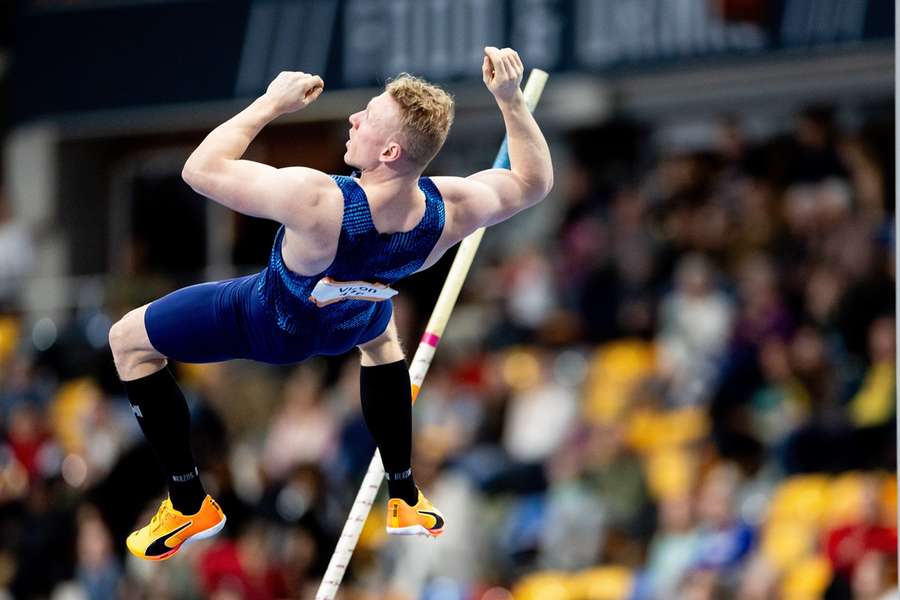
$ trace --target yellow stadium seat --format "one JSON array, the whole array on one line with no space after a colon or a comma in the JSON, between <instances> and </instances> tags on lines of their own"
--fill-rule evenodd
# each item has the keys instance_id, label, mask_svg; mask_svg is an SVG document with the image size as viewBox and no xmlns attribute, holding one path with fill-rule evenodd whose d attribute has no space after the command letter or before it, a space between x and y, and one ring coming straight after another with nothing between
<instances>
[{"instance_id":1,"label":"yellow stadium seat","mask_svg":"<svg viewBox=\"0 0 900 600\"><path fill-rule=\"evenodd\" d=\"M700 407L685 407L680 409L666 412L666 439L670 445L684 445L700 441L709 434L710 424L708 413Z\"/></svg>"},{"instance_id":2,"label":"yellow stadium seat","mask_svg":"<svg viewBox=\"0 0 900 600\"><path fill-rule=\"evenodd\" d=\"M585 400L584 411L586 419L598 424L608 424L617 422L627 407L636 384L654 372L656 362L654 345L641 340L623 340L604 345L595 352L591 360L585 387Z\"/></svg>"},{"instance_id":3,"label":"yellow stadium seat","mask_svg":"<svg viewBox=\"0 0 900 600\"><path fill-rule=\"evenodd\" d=\"M849 472L833 478L829 486L827 507L824 516L824 526L829 528L836 527L858 520L862 513L863 493L863 479L861 474L857 472Z\"/></svg>"},{"instance_id":4,"label":"yellow stadium seat","mask_svg":"<svg viewBox=\"0 0 900 600\"><path fill-rule=\"evenodd\" d=\"M897 526L898 498L897 495L897 479L895 475L891 474L885 476L882 485L880 502L881 501L883 514L887 516L889 520L885 525Z\"/></svg>"},{"instance_id":5,"label":"yellow stadium seat","mask_svg":"<svg viewBox=\"0 0 900 600\"><path fill-rule=\"evenodd\" d=\"M658 447L657 438L665 435L663 422L658 411L650 409L638 409L629 418L625 435L628 445L642 454L648 454Z\"/></svg>"},{"instance_id":6,"label":"yellow stadium seat","mask_svg":"<svg viewBox=\"0 0 900 600\"><path fill-rule=\"evenodd\" d=\"M767 559L778 569L786 569L798 564L815 550L818 531L816 526L812 523L794 520L781 520L772 522L765 526L761 543L761 553Z\"/></svg>"},{"instance_id":7,"label":"yellow stadium seat","mask_svg":"<svg viewBox=\"0 0 900 600\"><path fill-rule=\"evenodd\" d=\"M773 521L788 520L819 523L824 515L827 505L830 480L826 475L803 475L790 478L777 489L771 502L769 512L769 519Z\"/></svg>"},{"instance_id":8,"label":"yellow stadium seat","mask_svg":"<svg viewBox=\"0 0 900 600\"><path fill-rule=\"evenodd\" d=\"M630 417L627 425L626 438L630 446L637 451L645 454L696 442L701 440L708 435L710 426L708 414L702 409L694 407L686 407L680 409L661 411L650 409L637 409Z\"/></svg>"},{"instance_id":9,"label":"yellow stadium seat","mask_svg":"<svg viewBox=\"0 0 900 600\"><path fill-rule=\"evenodd\" d=\"M357 548L363 551L368 550L376 550L380 548L387 542L386 524L386 514L384 510L370 510L359 536Z\"/></svg>"},{"instance_id":10,"label":"yellow stadium seat","mask_svg":"<svg viewBox=\"0 0 900 600\"><path fill-rule=\"evenodd\" d=\"M516 347L506 351L501 364L501 372L504 382L513 390L522 391L530 389L539 384L541 380L541 364L534 349L527 347Z\"/></svg>"},{"instance_id":11,"label":"yellow stadium seat","mask_svg":"<svg viewBox=\"0 0 900 600\"><path fill-rule=\"evenodd\" d=\"M574 576L572 583L576 597L580 600L627 600L632 592L634 576L630 569L619 566L602 566L586 570Z\"/></svg>"},{"instance_id":12,"label":"yellow stadium seat","mask_svg":"<svg viewBox=\"0 0 900 600\"><path fill-rule=\"evenodd\" d=\"M785 575L782 584L782 597L791 600L817 600L821 598L831 579L832 575L830 563L825 557L817 556L802 560L788 570Z\"/></svg>"},{"instance_id":13,"label":"yellow stadium seat","mask_svg":"<svg viewBox=\"0 0 900 600\"><path fill-rule=\"evenodd\" d=\"M520 580L514 587L512 591L514 600L577 600L572 588L570 576L565 573L546 571L532 574Z\"/></svg>"},{"instance_id":14,"label":"yellow stadium seat","mask_svg":"<svg viewBox=\"0 0 900 600\"><path fill-rule=\"evenodd\" d=\"M20 333L20 324L17 318L9 316L0 317L0 363L3 363L12 353L18 344Z\"/></svg>"},{"instance_id":15,"label":"yellow stadium seat","mask_svg":"<svg viewBox=\"0 0 900 600\"><path fill-rule=\"evenodd\" d=\"M644 468L650 494L657 499L688 494L693 487L696 479L697 466L694 457L686 451L674 449L657 451L646 458L644 462Z\"/></svg>"},{"instance_id":16,"label":"yellow stadium seat","mask_svg":"<svg viewBox=\"0 0 900 600\"><path fill-rule=\"evenodd\" d=\"M54 435L65 452L80 453L84 451L87 436L90 432L88 427L90 415L95 411L97 406L102 400L102 392L94 381L86 376L67 381L60 386L49 408L49 418Z\"/></svg>"}]
</instances>

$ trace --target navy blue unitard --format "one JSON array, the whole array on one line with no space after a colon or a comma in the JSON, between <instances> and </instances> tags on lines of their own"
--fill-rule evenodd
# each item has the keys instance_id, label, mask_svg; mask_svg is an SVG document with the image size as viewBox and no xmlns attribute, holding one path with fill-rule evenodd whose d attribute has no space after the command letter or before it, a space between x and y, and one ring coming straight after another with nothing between
<instances>
[{"instance_id":1,"label":"navy blue unitard","mask_svg":"<svg viewBox=\"0 0 900 600\"><path fill-rule=\"evenodd\" d=\"M375 230L365 193L353 177L331 176L344 194L344 208L341 229L336 255L331 265L315 276L303 276L289 270L284 263L281 250L284 233L283 225L276 235L268 266L260 272L250 276L196 285L178 290L150 304L145 313L145 324L152 346L166 357L182 362L201 363L243 358L277 364L300 362L309 356L343 354L355 346L374 339L385 330L392 314L391 299L378 302L349 298L320 307L308 298L317 282L325 277L340 281L369 281L389 285L417 271L423 264L440 238L445 220L443 199L430 178L419 178L419 188L425 193L426 209L423 218L415 228L407 232L384 234Z\"/></svg>"}]
</instances>

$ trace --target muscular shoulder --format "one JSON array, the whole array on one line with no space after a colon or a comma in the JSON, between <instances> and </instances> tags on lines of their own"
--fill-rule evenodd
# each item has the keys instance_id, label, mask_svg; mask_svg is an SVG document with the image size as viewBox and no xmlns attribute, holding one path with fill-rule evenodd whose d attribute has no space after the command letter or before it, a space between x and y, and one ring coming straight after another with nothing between
<instances>
[{"instance_id":1,"label":"muscular shoulder","mask_svg":"<svg viewBox=\"0 0 900 600\"><path fill-rule=\"evenodd\" d=\"M317 170L305 167L294 166L279 169L279 173L285 182L290 184L284 186L283 191L290 196L303 200L310 205L316 204L331 194L340 194L339 189L330 175Z\"/></svg>"},{"instance_id":2,"label":"muscular shoulder","mask_svg":"<svg viewBox=\"0 0 900 600\"><path fill-rule=\"evenodd\" d=\"M284 213L284 223L289 229L300 230L316 229L333 222L336 218L339 224L343 209L342 195L340 189L330 175L317 170L304 167L288 167L280 169L284 178L292 182L282 190L286 196L283 200L292 208Z\"/></svg>"}]
</instances>

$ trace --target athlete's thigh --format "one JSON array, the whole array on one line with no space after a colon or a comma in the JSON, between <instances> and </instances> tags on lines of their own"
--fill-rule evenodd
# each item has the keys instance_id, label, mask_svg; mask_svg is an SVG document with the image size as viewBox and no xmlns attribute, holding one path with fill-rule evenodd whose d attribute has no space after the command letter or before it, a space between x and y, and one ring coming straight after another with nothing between
<instances>
[{"instance_id":1,"label":"athlete's thigh","mask_svg":"<svg viewBox=\"0 0 900 600\"><path fill-rule=\"evenodd\" d=\"M215 362L248 356L248 344L245 329L244 304L253 287L252 282L247 277L229 280L199 284L177 290L149 304L144 316L147 337L153 348L166 357L183 362L196 363Z\"/></svg>"},{"instance_id":2,"label":"athlete's thigh","mask_svg":"<svg viewBox=\"0 0 900 600\"><path fill-rule=\"evenodd\" d=\"M361 362L362 366L374 366L398 361L405 358L398 334L394 316L392 315L384 331L379 335L373 339L357 346L361 353Z\"/></svg>"}]
</instances>

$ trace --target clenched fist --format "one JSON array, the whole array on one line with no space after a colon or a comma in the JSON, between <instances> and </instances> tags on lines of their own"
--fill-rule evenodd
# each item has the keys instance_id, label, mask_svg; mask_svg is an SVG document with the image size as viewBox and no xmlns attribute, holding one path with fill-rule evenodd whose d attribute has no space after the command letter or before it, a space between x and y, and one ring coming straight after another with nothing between
<instances>
[{"instance_id":1,"label":"clenched fist","mask_svg":"<svg viewBox=\"0 0 900 600\"><path fill-rule=\"evenodd\" d=\"M269 85L265 95L273 101L278 114L287 114L304 108L317 99L324 88L324 82L319 76L301 72L282 71Z\"/></svg>"},{"instance_id":2,"label":"clenched fist","mask_svg":"<svg viewBox=\"0 0 900 600\"><path fill-rule=\"evenodd\" d=\"M519 87L523 78L524 68L522 61L516 51L509 48L499 49L495 47L489 46L484 49L485 55L483 63L483 80L485 84L499 102L507 102L513 100L519 92Z\"/></svg>"}]
</instances>

